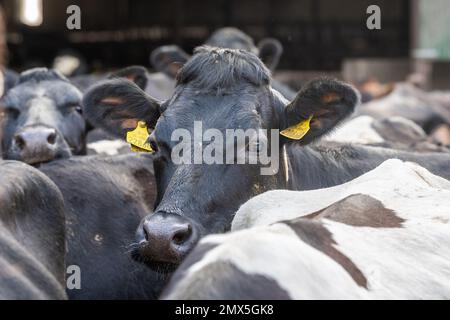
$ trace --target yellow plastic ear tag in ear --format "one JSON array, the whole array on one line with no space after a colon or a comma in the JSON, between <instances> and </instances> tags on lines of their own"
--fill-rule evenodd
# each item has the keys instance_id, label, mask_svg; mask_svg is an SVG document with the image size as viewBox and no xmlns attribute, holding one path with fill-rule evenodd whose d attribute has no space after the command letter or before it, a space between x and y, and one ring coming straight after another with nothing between
<instances>
[{"instance_id":1,"label":"yellow plastic ear tag in ear","mask_svg":"<svg viewBox=\"0 0 450 320\"><path fill-rule=\"evenodd\" d=\"M131 144L131 150L134 152L154 152L154 151L151 146L147 141L150 135L147 128L147 124L143 121L139 121L137 126L134 130L127 132L126 139L127 142Z\"/></svg>"},{"instance_id":2,"label":"yellow plastic ear tag in ear","mask_svg":"<svg viewBox=\"0 0 450 320\"><path fill-rule=\"evenodd\" d=\"M311 115L309 118L295 125L289 127L280 132L280 134L288 138L295 140L299 140L303 138L310 129L310 122L313 116Z\"/></svg>"}]
</instances>

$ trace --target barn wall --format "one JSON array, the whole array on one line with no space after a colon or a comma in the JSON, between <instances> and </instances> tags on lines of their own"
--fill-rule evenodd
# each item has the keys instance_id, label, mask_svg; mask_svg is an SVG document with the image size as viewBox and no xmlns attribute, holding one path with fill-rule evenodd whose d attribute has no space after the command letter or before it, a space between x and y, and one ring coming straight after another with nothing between
<instances>
[{"instance_id":1,"label":"barn wall","mask_svg":"<svg viewBox=\"0 0 450 320\"><path fill-rule=\"evenodd\" d=\"M371 31L366 28L366 7L375 2L368 0L344 0L340 1L328 0L220 0L216 1L204 0L167 0L163 1L125 0L98 0L94 1L80 0L44 0L44 24L38 28L26 28L15 21L10 21L9 26L10 32L20 34L15 43L11 42L10 47L13 52L11 63L15 65L24 64L31 55L47 63L58 50L65 47L74 47L85 55L91 64L110 66L135 63L148 64L148 53L160 44L176 43L189 50L200 44L215 28L231 25L239 27L254 37L258 41L264 37L270 36L275 37L282 41L285 51L280 67L284 69L311 70L338 70L344 57L406 57L409 53L409 0L390 0L374 1L382 8L382 30ZM65 8L71 4L78 4L82 10L82 32L67 31L65 27L66 17ZM14 10L14 1L10 0L4 2L9 10Z\"/></svg>"}]
</instances>

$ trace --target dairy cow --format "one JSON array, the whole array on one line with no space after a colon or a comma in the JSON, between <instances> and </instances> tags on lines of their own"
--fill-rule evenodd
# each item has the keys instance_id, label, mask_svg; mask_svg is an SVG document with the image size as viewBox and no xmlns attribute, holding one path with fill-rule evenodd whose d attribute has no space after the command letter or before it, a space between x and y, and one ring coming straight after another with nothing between
<instances>
[{"instance_id":1,"label":"dairy cow","mask_svg":"<svg viewBox=\"0 0 450 320\"><path fill-rule=\"evenodd\" d=\"M233 221L233 232L225 235L212 235L204 238L176 272L162 295L163 299L400 299L448 299L450 295L450 281L448 275L450 268L450 215L448 209L450 205L450 182L434 175L418 165L397 160L389 160L372 171L345 184L326 189L300 192L279 190L267 192L252 199L241 207Z\"/></svg>"},{"instance_id":2,"label":"dairy cow","mask_svg":"<svg viewBox=\"0 0 450 320\"><path fill-rule=\"evenodd\" d=\"M371 145L406 150L411 150L421 152L450 152L448 148L435 141L427 135L423 129L411 120L397 116L390 118L375 119L370 116L360 116L350 120L335 130L329 135L322 140L325 141L333 141L347 143L353 143Z\"/></svg>"},{"instance_id":3,"label":"dairy cow","mask_svg":"<svg viewBox=\"0 0 450 320\"><path fill-rule=\"evenodd\" d=\"M145 121L151 132L148 142L155 152L153 161L157 187L157 195L154 212L142 220L137 232L138 256L151 267L160 270L170 270L177 266L203 235L229 230L233 216L241 204L257 194L273 189L307 190L328 187L346 182L374 168L387 159L394 158L416 161L437 174L450 178L450 155L443 153L415 153L384 148L341 144L313 144L316 140L330 132L333 128L352 113L358 101L358 94L352 87L339 81L328 79L318 79L304 86L293 101L287 102L270 84L270 75L263 63L254 55L246 51L206 47L201 47L187 64L180 70L174 96L162 103L147 95L132 82L122 79L114 79L100 83L86 93L83 100L84 113L94 123L121 137L136 128L139 120ZM175 129L183 129L183 134L195 135L195 121L201 122L204 133L208 129L215 129L224 136L226 129L241 129L268 130L266 138L260 137L261 146L267 141L267 151L274 151L273 160L279 160L279 170L275 170L270 174L261 174L262 164L238 164L235 158L232 164L183 162L173 162L172 153L180 148L180 139L171 136ZM309 121L309 129L298 141L282 136L278 139L278 130L304 127L305 121ZM258 153L259 145L254 140L241 151L250 147ZM235 147L233 140L229 145L223 145L223 154L227 153L228 146ZM269 138L275 132L275 139Z\"/></svg>"}]
</instances>

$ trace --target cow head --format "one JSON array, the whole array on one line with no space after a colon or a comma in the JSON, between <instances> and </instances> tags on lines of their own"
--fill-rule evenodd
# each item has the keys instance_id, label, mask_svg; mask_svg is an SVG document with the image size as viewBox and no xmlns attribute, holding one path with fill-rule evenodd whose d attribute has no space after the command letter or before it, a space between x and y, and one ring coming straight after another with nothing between
<instances>
[{"instance_id":1,"label":"cow head","mask_svg":"<svg viewBox=\"0 0 450 320\"><path fill-rule=\"evenodd\" d=\"M120 136L137 127L139 120L145 121L151 130L149 142L154 151L154 169L157 182L157 199L154 212L142 220L137 232L137 240L140 244L138 251L140 257L151 266L165 268L178 265L186 254L190 251L202 235L228 230L234 214L241 204L256 195L270 189L285 187L285 176L282 168L269 174L261 174L262 163L243 162L251 152L257 155L264 152L271 155L282 153L283 145L293 140L278 135L279 130L292 129L310 119L309 130L302 139L293 143L308 144L324 134L352 112L358 98L353 88L339 81L323 79L311 82L300 91L295 100L289 103L270 87L270 73L257 56L246 51L204 47L199 47L192 59L179 72L175 92L169 100L160 103L147 95L133 83L124 79L114 79L96 85L86 93L83 102L85 113L94 124L99 125ZM196 153L200 150L207 154L222 157L223 162L211 162L204 157L196 162ZM239 145L237 136L229 139L229 130L234 134L245 132L244 142Z\"/></svg>"},{"instance_id":2,"label":"cow head","mask_svg":"<svg viewBox=\"0 0 450 320\"><path fill-rule=\"evenodd\" d=\"M74 154L82 154L85 150L85 122L81 114L81 92L63 76L54 71L43 68L35 68L22 73L14 87L8 90L2 100L1 105L1 111L4 117L1 131L3 158L18 160L31 164L37 164L50 161L55 159L68 157Z\"/></svg>"},{"instance_id":3,"label":"cow head","mask_svg":"<svg viewBox=\"0 0 450 320\"><path fill-rule=\"evenodd\" d=\"M205 42L205 45L213 47L244 50L258 55L262 61L271 71L275 71L283 51L283 46L277 39L271 38L263 38L256 47L252 38L239 29L231 27L225 27L216 30ZM175 77L178 71L189 59L190 55L177 45L166 45L157 48L153 51L150 57L150 64L159 72L164 73L170 77Z\"/></svg>"}]
</instances>

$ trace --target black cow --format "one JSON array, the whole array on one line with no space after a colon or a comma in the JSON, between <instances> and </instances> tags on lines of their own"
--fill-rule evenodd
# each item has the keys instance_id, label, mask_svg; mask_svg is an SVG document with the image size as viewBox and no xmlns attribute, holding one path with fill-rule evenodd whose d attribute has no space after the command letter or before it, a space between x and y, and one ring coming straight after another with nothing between
<instances>
[{"instance_id":1,"label":"black cow","mask_svg":"<svg viewBox=\"0 0 450 320\"><path fill-rule=\"evenodd\" d=\"M267 190L284 188L298 190L314 189L332 186L348 181L374 168L385 160L394 157L418 162L435 173L450 178L450 154L417 154L373 147L344 145L316 146L311 143L327 133L352 113L358 101L358 93L350 86L337 80L321 79L306 84L290 104L276 91L271 88L269 71L255 55L245 51L205 47L201 47L187 64L180 70L174 96L162 104L147 95L132 82L120 78L98 84L85 94L83 104L85 112L92 122L120 136L136 127L138 120L145 120L152 130L149 141L155 151L154 167L158 190L155 211L141 222L137 232L138 251L142 259L150 266L168 270L178 265L202 235L228 230L234 214L241 204L252 197ZM175 129L185 129L190 135L194 134L195 121L201 121L204 130L215 128L225 135L225 129L290 129L306 122L311 116L310 128L301 140L293 141L283 137L279 141L279 148L273 147L274 154L279 151L280 170L271 175L261 175L261 165L241 164L204 164L175 163L171 154L179 140L170 138ZM270 148L278 139L268 143Z\"/></svg>"},{"instance_id":2,"label":"black cow","mask_svg":"<svg viewBox=\"0 0 450 320\"><path fill-rule=\"evenodd\" d=\"M56 159L69 157L73 154L84 154L86 149L85 142L85 122L81 114L81 92L69 82L67 78L56 72L45 68L35 68L22 73L15 86L7 91L2 101L3 125L0 130L3 158L22 161L34 165Z\"/></svg>"},{"instance_id":3,"label":"black cow","mask_svg":"<svg viewBox=\"0 0 450 320\"><path fill-rule=\"evenodd\" d=\"M162 288L163 278L132 259L129 253L138 245L134 240L135 230L141 219L152 210L156 191L152 167L152 156L139 154L130 154L114 157L104 157L94 156L74 157L42 165L40 169L60 188L64 198L66 209L68 251L66 256L67 264L79 266L81 271L81 289L72 289L67 291L69 299L155 299Z\"/></svg>"},{"instance_id":4,"label":"black cow","mask_svg":"<svg viewBox=\"0 0 450 320\"><path fill-rule=\"evenodd\" d=\"M65 280L65 227L63 199L59 190L48 178L37 170L23 163L12 161L0 161L0 299L65 299L66 295L64 290Z\"/></svg>"}]
</instances>

